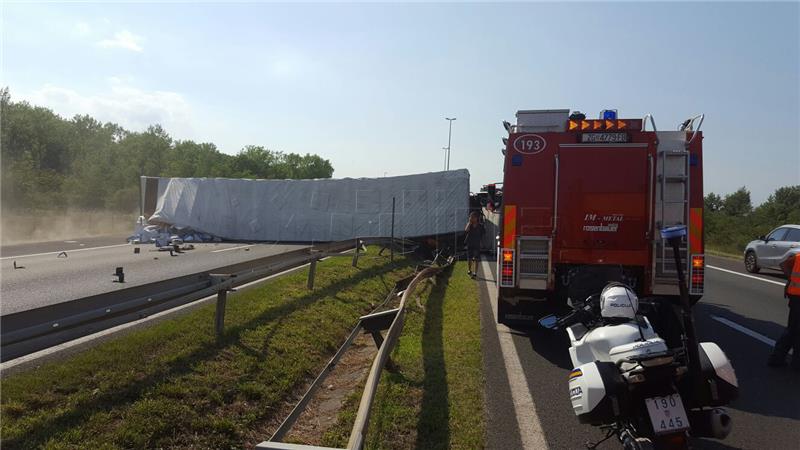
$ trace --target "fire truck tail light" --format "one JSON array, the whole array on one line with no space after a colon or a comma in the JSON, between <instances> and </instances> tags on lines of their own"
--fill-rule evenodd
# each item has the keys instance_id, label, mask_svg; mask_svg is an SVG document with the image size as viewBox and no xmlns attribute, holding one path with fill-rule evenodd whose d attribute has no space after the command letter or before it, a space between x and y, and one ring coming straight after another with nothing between
<instances>
[{"instance_id":1,"label":"fire truck tail light","mask_svg":"<svg viewBox=\"0 0 800 450\"><path fill-rule=\"evenodd\" d=\"M691 256L690 294L702 295L704 292L704 254L695 254Z\"/></svg>"},{"instance_id":2,"label":"fire truck tail light","mask_svg":"<svg viewBox=\"0 0 800 450\"><path fill-rule=\"evenodd\" d=\"M703 268L704 266L704 255L693 255L692 260L692 268Z\"/></svg>"},{"instance_id":3,"label":"fire truck tail light","mask_svg":"<svg viewBox=\"0 0 800 450\"><path fill-rule=\"evenodd\" d=\"M514 249L503 248L501 251L502 257L500 264L500 286L505 287L515 287L514 271L515 267L514 254Z\"/></svg>"}]
</instances>

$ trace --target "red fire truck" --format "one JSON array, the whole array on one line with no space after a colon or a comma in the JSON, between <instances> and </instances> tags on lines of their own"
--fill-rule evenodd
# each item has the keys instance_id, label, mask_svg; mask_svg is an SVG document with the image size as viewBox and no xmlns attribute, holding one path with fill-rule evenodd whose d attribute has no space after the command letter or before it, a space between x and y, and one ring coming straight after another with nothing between
<instances>
[{"instance_id":1,"label":"red fire truck","mask_svg":"<svg viewBox=\"0 0 800 450\"><path fill-rule=\"evenodd\" d=\"M696 301L703 293L704 265L702 159L702 115L688 119L675 131L657 131L652 116L636 119L618 119L616 110L603 110L598 119L588 119L583 113L564 110L518 110L516 125L504 122L506 128L503 190L497 258L498 320L503 323L536 321L536 306L565 304L568 298L581 299L598 292L610 281L621 281L633 287L642 296L678 296L676 272L670 251L660 238L659 229L678 224L688 225L688 236L682 249L690 280L690 293Z\"/></svg>"}]
</instances>

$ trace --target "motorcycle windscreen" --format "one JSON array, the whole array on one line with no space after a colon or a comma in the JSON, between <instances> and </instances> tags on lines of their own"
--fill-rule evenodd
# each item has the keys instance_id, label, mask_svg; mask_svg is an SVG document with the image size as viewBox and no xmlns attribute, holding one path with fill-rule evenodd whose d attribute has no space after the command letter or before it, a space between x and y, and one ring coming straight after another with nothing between
<instances>
[{"instance_id":1,"label":"motorcycle windscreen","mask_svg":"<svg viewBox=\"0 0 800 450\"><path fill-rule=\"evenodd\" d=\"M643 250L647 248L646 234L648 226L648 164L646 147L606 147L588 145L577 147L560 147L559 153L558 222L556 240L562 248L601 250Z\"/></svg>"}]
</instances>

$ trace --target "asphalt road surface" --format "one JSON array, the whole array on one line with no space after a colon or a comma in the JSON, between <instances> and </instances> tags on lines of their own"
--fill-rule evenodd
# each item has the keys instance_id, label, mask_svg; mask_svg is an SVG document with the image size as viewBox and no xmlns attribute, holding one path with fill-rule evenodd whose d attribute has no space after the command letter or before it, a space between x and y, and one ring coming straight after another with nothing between
<instances>
[{"instance_id":1,"label":"asphalt road surface","mask_svg":"<svg viewBox=\"0 0 800 450\"><path fill-rule=\"evenodd\" d=\"M800 373L766 367L765 363L773 341L779 337L785 325L788 312L787 303L782 294L784 280L779 273L766 271L758 276L746 273L741 262L722 258L707 257L706 294L695 309L695 319L700 341L715 341L732 361L740 386L740 397L727 409L733 420L733 430L726 440L693 439L693 449L800 449ZM596 442L603 436L598 429L579 423L573 414L567 393L567 376L572 367L567 351L569 343L565 333L535 328L516 330L496 324L496 312L492 305L495 263L484 261L479 276L486 382L488 449L528 448L583 449L586 442ZM617 442L610 440L600 445L600 449L621 448Z\"/></svg>"},{"instance_id":2,"label":"asphalt road surface","mask_svg":"<svg viewBox=\"0 0 800 450\"><path fill-rule=\"evenodd\" d=\"M179 276L210 270L223 266L297 249L304 245L230 243L208 244L194 244L195 248L173 256L168 252L157 250L152 244L140 246L140 254L134 254L134 246L126 243L124 237L112 236L11 246L0 249L0 311L3 315ZM116 283L113 275L116 267L124 267L125 283Z\"/></svg>"}]
</instances>

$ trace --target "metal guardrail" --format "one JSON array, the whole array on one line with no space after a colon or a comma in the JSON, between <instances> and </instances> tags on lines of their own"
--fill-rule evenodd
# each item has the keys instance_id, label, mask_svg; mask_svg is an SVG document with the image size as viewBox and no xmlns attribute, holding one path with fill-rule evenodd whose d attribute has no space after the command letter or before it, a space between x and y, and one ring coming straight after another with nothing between
<instances>
[{"instance_id":1,"label":"metal guardrail","mask_svg":"<svg viewBox=\"0 0 800 450\"><path fill-rule=\"evenodd\" d=\"M427 267L418 273L403 291L399 306L395 309L362 317L343 345L314 381L306 394L269 440L258 444L255 448L265 450L293 450L330 449L325 447L303 445L280 442L310 399L310 394L329 372L362 329L372 333L380 348L372 364L361 399L352 431L346 448L350 450L362 450L366 435L371 411L383 368L387 366L390 354L397 342L404 326L407 301L413 294L419 283L439 273L453 263L452 256L443 265ZM380 343L375 335L376 330L380 330L388 328L387 336Z\"/></svg>"},{"instance_id":2,"label":"metal guardrail","mask_svg":"<svg viewBox=\"0 0 800 450\"><path fill-rule=\"evenodd\" d=\"M0 317L0 361L4 362L117 326L147 317L153 314L175 308L212 295L218 294L218 303L216 327L219 335L223 323L226 292L234 287L310 263L314 269L318 260L354 248L359 249L365 241L357 239L319 245L256 259L189 275L24 311ZM313 289L314 270L310 270L308 288ZM353 255L353 265L357 265L359 250Z\"/></svg>"}]
</instances>

